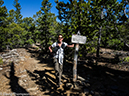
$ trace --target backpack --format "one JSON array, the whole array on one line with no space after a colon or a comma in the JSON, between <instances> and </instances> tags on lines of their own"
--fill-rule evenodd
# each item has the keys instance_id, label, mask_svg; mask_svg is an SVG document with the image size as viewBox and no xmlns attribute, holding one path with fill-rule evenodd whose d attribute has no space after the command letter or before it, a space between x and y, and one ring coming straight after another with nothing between
<instances>
[{"instance_id":1,"label":"backpack","mask_svg":"<svg viewBox=\"0 0 129 96\"><path fill-rule=\"evenodd\" d=\"M56 46L53 50L53 53L56 54L56 53L60 47L59 47L57 42L56 41ZM61 47L63 50L65 47L65 45L63 41Z\"/></svg>"}]
</instances>

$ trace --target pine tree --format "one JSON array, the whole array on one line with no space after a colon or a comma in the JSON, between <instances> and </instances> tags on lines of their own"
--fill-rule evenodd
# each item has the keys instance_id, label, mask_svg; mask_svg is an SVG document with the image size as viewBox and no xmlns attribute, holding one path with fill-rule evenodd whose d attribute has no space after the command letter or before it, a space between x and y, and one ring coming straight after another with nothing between
<instances>
[{"instance_id":1,"label":"pine tree","mask_svg":"<svg viewBox=\"0 0 129 96\"><path fill-rule=\"evenodd\" d=\"M11 11L10 9L8 15L7 20L9 24L15 22L15 11L12 9Z\"/></svg>"},{"instance_id":2,"label":"pine tree","mask_svg":"<svg viewBox=\"0 0 129 96\"><path fill-rule=\"evenodd\" d=\"M55 14L51 13L50 11L51 7L52 7L50 2L48 1L50 0L43 0L41 5L42 5L41 9L38 13L37 11L37 16L39 17L37 21L37 23L38 27L37 25L38 32L36 32L39 40L40 40L42 45L45 50L47 50L48 46L52 43L51 40L52 40L55 33L55 29L52 27L55 26L56 20Z\"/></svg>"},{"instance_id":3,"label":"pine tree","mask_svg":"<svg viewBox=\"0 0 129 96\"><path fill-rule=\"evenodd\" d=\"M56 8L58 9L58 13L59 13L58 17L60 21L61 21L64 26L63 29L63 33L65 33L65 40L67 40L67 42L71 42L71 35L73 34L77 34L78 31L80 31L81 35L83 35L87 37L88 41L92 40L91 36L92 38L93 36L92 31L92 27L90 18L90 14L89 13L91 8L90 7L90 0L89 1L79 0L70 0L66 3L62 2L59 2L58 0L56 1L57 5ZM80 50L79 48L79 52L85 55L85 52L87 52L82 50L86 50L86 43L85 45L81 45ZM68 53L70 52L68 51L67 51Z\"/></svg>"},{"instance_id":4,"label":"pine tree","mask_svg":"<svg viewBox=\"0 0 129 96\"><path fill-rule=\"evenodd\" d=\"M111 39L118 39L119 35L115 35L119 33L118 31L117 33L116 26L118 26L119 14L121 13L122 7L123 4L117 2L117 0L87 0L70 0L66 3L62 2L60 2L57 0L56 1L57 5L56 8L57 8L59 13L58 18L59 18L62 23L63 21L64 27L63 26L64 33L65 31L67 35L66 37L68 38L72 36L70 35L77 33L78 30L80 30L81 34L85 36L87 36L87 44L84 44L87 46L82 46L80 49L80 53L83 52L82 49L85 50L87 47L87 52L88 50L92 52L95 51L95 47L97 49L96 54L97 57L99 57L99 50L100 46L104 46L102 44L102 42L110 46L110 44L108 44Z\"/></svg>"},{"instance_id":5,"label":"pine tree","mask_svg":"<svg viewBox=\"0 0 129 96\"><path fill-rule=\"evenodd\" d=\"M18 4L18 0L14 0L14 6L16 9L16 11L13 10L13 9L9 11L8 17L7 18L8 24L7 28L8 26L8 30L6 30L7 35L6 36L6 47L7 45L9 49L12 48L18 47L22 47L24 44L25 39L23 35L26 34L23 32L25 32L24 28L22 28L20 24L21 24L22 18L21 14L20 13L21 7L19 2Z\"/></svg>"},{"instance_id":6,"label":"pine tree","mask_svg":"<svg viewBox=\"0 0 129 96\"><path fill-rule=\"evenodd\" d=\"M22 16L21 13L21 7L19 2L18 4L18 0L14 0L14 7L16 8L15 15L15 23L18 23L16 24L21 23Z\"/></svg>"},{"instance_id":7,"label":"pine tree","mask_svg":"<svg viewBox=\"0 0 129 96\"><path fill-rule=\"evenodd\" d=\"M23 38L25 45L29 45L33 43L34 43L35 40L34 35L35 26L33 22L34 22L34 19L30 17L25 17L27 18L23 18L22 23L20 24L22 28L26 29L25 30L23 34Z\"/></svg>"},{"instance_id":8,"label":"pine tree","mask_svg":"<svg viewBox=\"0 0 129 96\"><path fill-rule=\"evenodd\" d=\"M116 26L118 26L118 22L119 18L118 16L122 9L121 3L120 5L117 1L118 0L106 0L108 1L104 0L91 0L91 7L93 11L94 14L91 15L92 23L93 24L97 27L94 27L94 30L99 30L95 32L98 32L98 35L95 35L98 37L97 52L96 54L98 58L99 56L99 49L101 45L102 47L102 42L106 43L104 44L106 47L106 44L110 46L110 44L113 42L111 41L116 41L117 38L117 42L118 40L119 42L118 37L120 40L119 35L116 29ZM113 43L116 44L115 42ZM111 42L109 42L110 40Z\"/></svg>"},{"instance_id":9,"label":"pine tree","mask_svg":"<svg viewBox=\"0 0 129 96\"><path fill-rule=\"evenodd\" d=\"M6 36L7 34L6 32L7 28L6 30L7 26L7 19L6 21L7 17L7 10L5 6L1 6L5 3L4 2L3 0L0 0L0 47L1 45L0 50L2 50L6 48L6 42L5 44L6 40Z\"/></svg>"}]
</instances>

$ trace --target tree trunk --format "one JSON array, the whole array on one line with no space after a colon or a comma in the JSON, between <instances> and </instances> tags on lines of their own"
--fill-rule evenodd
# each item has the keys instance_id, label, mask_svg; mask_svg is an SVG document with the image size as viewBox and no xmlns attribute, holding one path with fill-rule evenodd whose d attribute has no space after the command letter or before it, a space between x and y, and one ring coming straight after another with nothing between
<instances>
[{"instance_id":1,"label":"tree trunk","mask_svg":"<svg viewBox=\"0 0 129 96\"><path fill-rule=\"evenodd\" d=\"M96 56L99 57L99 52L101 40L101 36L102 26L102 24L99 30L99 34L97 47L97 51ZM103 8L102 7L101 14L101 20L103 20L103 14L104 16L103 12Z\"/></svg>"},{"instance_id":2,"label":"tree trunk","mask_svg":"<svg viewBox=\"0 0 129 96\"><path fill-rule=\"evenodd\" d=\"M99 57L99 52L101 40L101 33L102 27L101 25L99 32L98 42L97 47L97 51L96 56Z\"/></svg>"}]
</instances>

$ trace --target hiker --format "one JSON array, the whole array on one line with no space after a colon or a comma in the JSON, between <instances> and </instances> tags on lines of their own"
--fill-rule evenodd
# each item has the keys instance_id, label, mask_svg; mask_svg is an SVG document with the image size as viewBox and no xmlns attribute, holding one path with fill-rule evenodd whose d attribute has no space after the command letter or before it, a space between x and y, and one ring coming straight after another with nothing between
<instances>
[{"instance_id":1,"label":"hiker","mask_svg":"<svg viewBox=\"0 0 129 96\"><path fill-rule=\"evenodd\" d=\"M60 35L59 33L57 42L54 43L50 46L49 47L50 53L53 54L53 61L55 65L55 71L56 79L57 87L60 87L61 83L62 85L61 78L63 70L63 66L64 52L64 48L67 47L74 47L74 44L70 45L69 45L65 42L63 42L63 37L61 33Z\"/></svg>"}]
</instances>

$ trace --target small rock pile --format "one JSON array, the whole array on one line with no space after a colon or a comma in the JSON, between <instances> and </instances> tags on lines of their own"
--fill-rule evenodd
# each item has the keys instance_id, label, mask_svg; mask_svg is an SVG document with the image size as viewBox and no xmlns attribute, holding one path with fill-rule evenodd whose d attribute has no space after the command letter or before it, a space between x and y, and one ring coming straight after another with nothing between
<instances>
[{"instance_id":1,"label":"small rock pile","mask_svg":"<svg viewBox=\"0 0 129 96\"><path fill-rule=\"evenodd\" d=\"M10 64L12 62L15 64L17 64L21 61L25 61L25 56L30 55L24 50L26 49L11 49L13 50L9 50L8 52L0 54L0 58L3 62L3 64Z\"/></svg>"}]
</instances>

